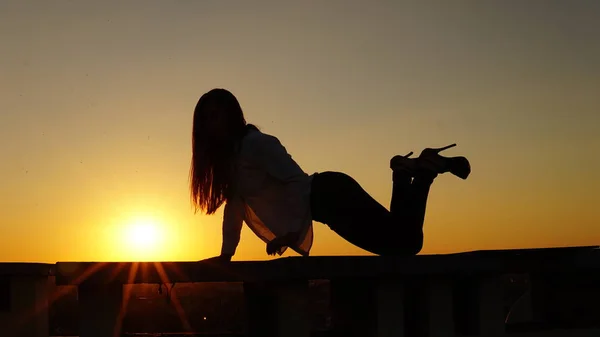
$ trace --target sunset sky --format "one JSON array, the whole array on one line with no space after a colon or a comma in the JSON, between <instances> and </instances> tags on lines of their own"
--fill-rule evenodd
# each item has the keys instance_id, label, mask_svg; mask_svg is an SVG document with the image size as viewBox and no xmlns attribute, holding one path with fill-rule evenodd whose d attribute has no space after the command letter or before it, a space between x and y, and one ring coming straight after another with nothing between
<instances>
[{"instance_id":1,"label":"sunset sky","mask_svg":"<svg viewBox=\"0 0 600 337\"><path fill-rule=\"evenodd\" d=\"M193 215L187 182L191 150L191 125L194 105L201 94L217 86L229 89L239 98L248 120L279 139L307 173L329 170L343 171L355 177L379 202L389 206L392 176L388 166L391 156L456 143L445 155L465 155L472 161L472 175L465 181L444 174L433 184L426 217L424 254L490 249L600 244L600 46L600 1L337 1L40 1L4 0L0 4L0 261L50 262L80 260L200 260L220 253L222 209L215 216ZM322 224L315 222L315 241L311 255L368 254L344 241ZM268 259L264 244L245 227L235 260ZM154 228L154 233L145 232L145 225Z\"/></svg>"}]
</instances>

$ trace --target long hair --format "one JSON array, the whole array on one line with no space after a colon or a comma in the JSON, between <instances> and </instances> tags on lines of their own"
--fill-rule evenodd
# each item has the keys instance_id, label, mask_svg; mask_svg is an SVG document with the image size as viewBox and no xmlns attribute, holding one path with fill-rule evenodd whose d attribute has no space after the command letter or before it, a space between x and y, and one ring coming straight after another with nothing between
<instances>
[{"instance_id":1,"label":"long hair","mask_svg":"<svg viewBox=\"0 0 600 337\"><path fill-rule=\"evenodd\" d=\"M207 214L213 214L228 198L232 190L232 175L235 168L235 158L238 145L245 134L248 127L244 117L242 109L236 97L230 92L224 89L216 88L202 95L197 104L194 111L192 137L192 157L189 177L191 198L195 214L199 209ZM213 124L216 119L220 128L215 129Z\"/></svg>"}]
</instances>

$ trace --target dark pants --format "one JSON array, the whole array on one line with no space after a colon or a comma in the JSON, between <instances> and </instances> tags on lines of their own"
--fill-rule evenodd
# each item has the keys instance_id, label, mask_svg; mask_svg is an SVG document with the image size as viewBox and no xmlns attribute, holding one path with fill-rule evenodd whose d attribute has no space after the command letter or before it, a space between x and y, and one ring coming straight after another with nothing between
<instances>
[{"instance_id":1,"label":"dark pants","mask_svg":"<svg viewBox=\"0 0 600 337\"><path fill-rule=\"evenodd\" d=\"M311 208L313 220L327 225L344 239L358 247L375 254L383 255L409 256L419 254L423 244L423 224L427 199L432 178L411 178L398 172L394 173L391 205L389 211L369 195L359 184L356 180L346 174L338 172L324 172L313 175L311 198Z\"/></svg>"}]
</instances>

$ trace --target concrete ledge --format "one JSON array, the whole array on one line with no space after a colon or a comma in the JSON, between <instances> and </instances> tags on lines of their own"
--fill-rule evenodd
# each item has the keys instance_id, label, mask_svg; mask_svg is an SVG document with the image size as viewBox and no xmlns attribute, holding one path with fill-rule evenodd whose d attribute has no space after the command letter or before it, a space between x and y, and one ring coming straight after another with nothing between
<instances>
[{"instance_id":1,"label":"concrete ledge","mask_svg":"<svg viewBox=\"0 0 600 337\"><path fill-rule=\"evenodd\" d=\"M600 335L597 318L580 314L598 303L600 296L600 249L596 247L571 247L565 248L480 251L446 255L427 255L411 257L346 256L326 257L295 257L272 260L225 263L193 262L107 262L60 262L55 265L16 263L0 263L0 335L10 337L48 337L48 276L55 276L57 285L77 285L79 290L80 312L80 337L114 336L120 334L123 311L123 285L136 283L207 282L243 282L249 318L248 335L266 337L308 337L313 335L310 319L307 315L308 280L324 279L330 280L333 334L347 336L460 336L583 337ZM529 274L530 288L515 314L521 316L519 331L506 329L503 290L499 285L504 274ZM578 309L576 318L568 313ZM540 330L522 332L524 328Z\"/></svg>"},{"instance_id":2,"label":"concrete ledge","mask_svg":"<svg viewBox=\"0 0 600 337\"><path fill-rule=\"evenodd\" d=\"M306 337L311 336L311 328L306 318L306 280L330 279L332 311L333 334L343 336L357 335L362 336L501 336L506 335L505 315L502 301L503 295L499 277L505 274L524 273L536 278L534 299L525 316L536 317L547 323L556 316L539 298L545 298L559 289L563 292L578 287L578 280L584 278L588 284L600 284L600 249L596 247L571 247L564 248L480 251L446 255L427 255L410 257L348 256L324 257L295 257L272 260L224 263L196 262L148 262L144 263L58 262L55 269L57 284L77 285L91 294L116 286L135 283L198 282L243 282L249 313L248 335L252 336L271 337L289 336ZM107 315L93 314L94 303L105 301L108 297L104 296L89 302L87 313L81 313L90 322L83 324L89 328L81 337L96 337L101 327L117 327L117 309L122 298L118 296L110 296L113 310ZM517 333L522 336L536 336L538 332ZM560 330L555 330L556 336L564 336ZM583 337L591 330L580 330ZM546 326L545 331L552 330L552 326ZM548 283L548 277L555 281Z\"/></svg>"},{"instance_id":3,"label":"concrete ledge","mask_svg":"<svg viewBox=\"0 0 600 337\"><path fill-rule=\"evenodd\" d=\"M130 262L60 262L56 264L55 274L59 285L77 285L85 282L102 284L113 283L123 284L134 283L163 283L166 278L170 282L253 282L279 280L308 279L327 279L358 276L382 278L408 276L432 276L437 275L462 277L470 275L494 275L508 273L557 273L578 271L593 272L600 272L600 250L595 247L575 247L567 248L531 249L495 251L481 251L444 255L423 255L405 258L397 257L359 256L290 257L267 261L256 261L234 262L224 264L201 262L146 262L142 263Z\"/></svg>"}]
</instances>

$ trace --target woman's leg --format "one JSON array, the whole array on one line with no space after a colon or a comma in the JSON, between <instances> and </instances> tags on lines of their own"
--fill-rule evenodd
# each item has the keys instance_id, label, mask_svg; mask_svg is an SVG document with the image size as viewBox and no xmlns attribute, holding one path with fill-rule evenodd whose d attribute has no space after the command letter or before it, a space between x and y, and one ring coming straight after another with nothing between
<instances>
[{"instance_id":1,"label":"woman's leg","mask_svg":"<svg viewBox=\"0 0 600 337\"><path fill-rule=\"evenodd\" d=\"M432 178L415 178L412 182L410 176L406 176L396 173L394 177L391 206L389 211L374 199L352 178L344 173L336 172L324 172L313 176L311 199L313 219L328 225L335 232L354 245L378 255L415 255L421 250L423 242L423 234L422 229L427 197Z\"/></svg>"},{"instance_id":2,"label":"woman's leg","mask_svg":"<svg viewBox=\"0 0 600 337\"><path fill-rule=\"evenodd\" d=\"M393 185L391 202L390 207L390 211L398 221L401 221L403 226L411 226L422 231L426 210L426 208L430 187L437 174L424 172L411 179L410 175L402 171L393 172Z\"/></svg>"}]
</instances>

